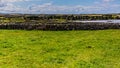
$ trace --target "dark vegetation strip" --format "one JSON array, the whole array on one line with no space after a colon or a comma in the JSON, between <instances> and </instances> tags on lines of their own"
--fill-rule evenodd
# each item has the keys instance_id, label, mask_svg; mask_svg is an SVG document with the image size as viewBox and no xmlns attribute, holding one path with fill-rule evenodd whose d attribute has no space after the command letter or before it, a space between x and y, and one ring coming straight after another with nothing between
<instances>
[{"instance_id":1,"label":"dark vegetation strip","mask_svg":"<svg viewBox=\"0 0 120 68\"><path fill-rule=\"evenodd\" d=\"M120 19L120 14L0 14L0 23L4 23L15 22L30 22L45 23L53 23L54 22L59 23L63 23L73 21L80 20L81 21L86 20L84 21L89 20L116 20Z\"/></svg>"},{"instance_id":2,"label":"dark vegetation strip","mask_svg":"<svg viewBox=\"0 0 120 68\"><path fill-rule=\"evenodd\" d=\"M120 29L120 23L82 23L78 22L80 23L72 22L73 23L67 22L69 23L41 23L37 24L25 23L12 23L0 24L0 29L13 29L28 30L51 30L55 31L60 30L96 30L111 29Z\"/></svg>"}]
</instances>

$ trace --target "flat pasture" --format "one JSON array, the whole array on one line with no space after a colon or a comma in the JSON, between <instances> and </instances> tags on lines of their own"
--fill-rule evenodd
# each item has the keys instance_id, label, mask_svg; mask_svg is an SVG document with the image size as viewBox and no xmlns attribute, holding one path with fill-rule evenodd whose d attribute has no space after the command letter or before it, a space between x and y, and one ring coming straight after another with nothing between
<instances>
[{"instance_id":1,"label":"flat pasture","mask_svg":"<svg viewBox=\"0 0 120 68\"><path fill-rule=\"evenodd\" d=\"M117 30L91 30L67 31L43 31L33 30L29 31L25 30L0 30L0 68L120 68L120 31L119 29Z\"/></svg>"}]
</instances>

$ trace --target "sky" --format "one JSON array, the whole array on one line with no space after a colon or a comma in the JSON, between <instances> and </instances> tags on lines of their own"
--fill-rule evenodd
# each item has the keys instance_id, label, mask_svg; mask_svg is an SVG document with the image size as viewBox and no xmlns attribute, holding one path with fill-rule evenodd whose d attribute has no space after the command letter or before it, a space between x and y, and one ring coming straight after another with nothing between
<instances>
[{"instance_id":1,"label":"sky","mask_svg":"<svg viewBox=\"0 0 120 68\"><path fill-rule=\"evenodd\" d=\"M31 14L94 14L92 13L96 14L98 14L105 13L103 14L110 13L120 13L120 0L0 0L0 13L16 13Z\"/></svg>"}]
</instances>

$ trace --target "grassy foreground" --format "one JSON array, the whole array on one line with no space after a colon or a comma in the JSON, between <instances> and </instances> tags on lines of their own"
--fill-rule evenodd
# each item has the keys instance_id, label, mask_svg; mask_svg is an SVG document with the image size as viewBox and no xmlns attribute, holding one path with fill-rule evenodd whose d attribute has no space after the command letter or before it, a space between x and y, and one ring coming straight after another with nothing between
<instances>
[{"instance_id":1,"label":"grassy foreground","mask_svg":"<svg viewBox=\"0 0 120 68\"><path fill-rule=\"evenodd\" d=\"M108 30L90 31L33 31L15 30L0 30L0 68L120 68L120 30Z\"/></svg>"}]
</instances>

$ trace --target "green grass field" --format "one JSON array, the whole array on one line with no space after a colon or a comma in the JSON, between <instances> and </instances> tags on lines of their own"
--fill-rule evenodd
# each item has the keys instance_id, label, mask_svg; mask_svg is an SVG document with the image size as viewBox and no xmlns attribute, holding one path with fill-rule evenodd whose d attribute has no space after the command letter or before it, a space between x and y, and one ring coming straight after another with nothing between
<instances>
[{"instance_id":1,"label":"green grass field","mask_svg":"<svg viewBox=\"0 0 120 68\"><path fill-rule=\"evenodd\" d=\"M120 68L120 30L107 30L89 31L34 31L16 30L0 30L0 68Z\"/></svg>"}]
</instances>

